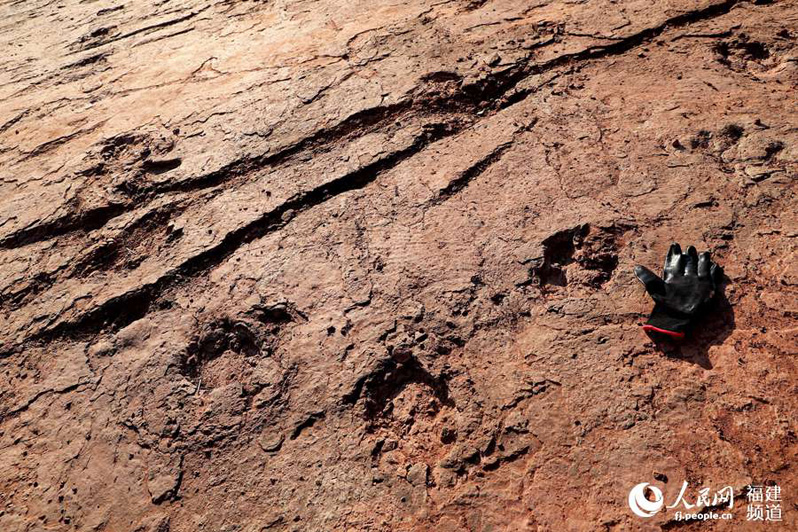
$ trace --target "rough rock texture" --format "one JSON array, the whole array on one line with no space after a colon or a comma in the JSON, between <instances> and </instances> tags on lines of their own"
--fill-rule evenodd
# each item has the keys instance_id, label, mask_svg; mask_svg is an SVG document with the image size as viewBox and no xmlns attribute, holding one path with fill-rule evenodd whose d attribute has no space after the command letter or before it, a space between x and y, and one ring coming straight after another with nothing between
<instances>
[{"instance_id":1,"label":"rough rock texture","mask_svg":"<svg viewBox=\"0 0 798 532\"><path fill-rule=\"evenodd\" d=\"M3 1L0 85L0 530L140 531L387 530L746 530L744 485L778 483L784 497L782 530L798 529L797 408L798 227L796 173L798 166L798 5L793 1L671 0L233 1ZM638 328L652 305L631 274L634 263L657 269L671 240L712 250L725 269L724 294L693 340L680 346L654 345ZM625 500L632 485L652 481L672 501L685 479L691 487L732 485L738 494L733 523L679 524L666 512L645 521L631 514Z\"/></svg>"}]
</instances>

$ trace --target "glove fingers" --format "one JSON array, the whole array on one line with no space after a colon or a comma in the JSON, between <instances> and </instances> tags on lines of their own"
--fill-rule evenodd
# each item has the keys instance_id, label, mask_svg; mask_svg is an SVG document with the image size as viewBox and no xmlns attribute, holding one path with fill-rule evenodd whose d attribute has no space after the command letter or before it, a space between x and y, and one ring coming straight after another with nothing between
<instances>
[{"instance_id":1,"label":"glove fingers","mask_svg":"<svg viewBox=\"0 0 798 532\"><path fill-rule=\"evenodd\" d=\"M685 260L685 269L684 271L686 275L697 275L697 266L699 258L695 247L691 245L688 248Z\"/></svg>"},{"instance_id":2,"label":"glove fingers","mask_svg":"<svg viewBox=\"0 0 798 532\"><path fill-rule=\"evenodd\" d=\"M673 243L670 247L666 259L664 269L664 275L666 281L675 276L682 275L684 262L684 257L680 245L677 243Z\"/></svg>"},{"instance_id":3,"label":"glove fingers","mask_svg":"<svg viewBox=\"0 0 798 532\"><path fill-rule=\"evenodd\" d=\"M711 276L710 269L713 264L710 258L710 254L708 251L700 254L698 261L697 273L700 278L709 277Z\"/></svg>"},{"instance_id":4,"label":"glove fingers","mask_svg":"<svg viewBox=\"0 0 798 532\"><path fill-rule=\"evenodd\" d=\"M665 296L665 285L662 279L646 267L638 265L634 270L635 274L640 282L645 286L646 290L652 298L656 300L661 296Z\"/></svg>"}]
</instances>

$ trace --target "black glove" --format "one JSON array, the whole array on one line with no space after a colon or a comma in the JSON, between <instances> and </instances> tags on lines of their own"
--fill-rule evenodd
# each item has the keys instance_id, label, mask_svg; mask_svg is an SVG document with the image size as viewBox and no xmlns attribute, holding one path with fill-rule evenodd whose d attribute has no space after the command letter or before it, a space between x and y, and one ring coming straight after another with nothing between
<instances>
[{"instance_id":1,"label":"black glove","mask_svg":"<svg viewBox=\"0 0 798 532\"><path fill-rule=\"evenodd\" d=\"M704 252L699 256L694 246L689 246L687 253L683 253L678 243L673 243L670 248L666 257L664 268L664 281L644 266L635 266L635 275L645 286L646 290L656 303L647 323L643 327L648 333L660 333L679 339L684 338L691 328L696 318L715 295L718 280L722 273L721 268L711 260L709 252Z\"/></svg>"}]
</instances>

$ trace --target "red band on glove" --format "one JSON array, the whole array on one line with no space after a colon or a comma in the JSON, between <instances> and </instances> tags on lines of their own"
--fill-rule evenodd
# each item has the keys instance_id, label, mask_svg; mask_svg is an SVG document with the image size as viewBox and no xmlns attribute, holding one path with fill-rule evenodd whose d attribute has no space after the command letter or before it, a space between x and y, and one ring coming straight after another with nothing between
<instances>
[{"instance_id":1,"label":"red band on glove","mask_svg":"<svg viewBox=\"0 0 798 532\"><path fill-rule=\"evenodd\" d=\"M647 332L654 332L663 334L668 335L674 338L679 339L685 339L685 333L672 331L667 330L659 328L649 324L644 324L643 329Z\"/></svg>"}]
</instances>

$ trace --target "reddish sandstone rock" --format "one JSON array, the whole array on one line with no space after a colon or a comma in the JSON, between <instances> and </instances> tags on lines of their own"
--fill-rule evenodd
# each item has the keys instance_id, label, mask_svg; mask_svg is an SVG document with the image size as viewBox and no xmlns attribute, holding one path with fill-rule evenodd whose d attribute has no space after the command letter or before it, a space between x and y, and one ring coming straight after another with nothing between
<instances>
[{"instance_id":1,"label":"reddish sandstone rock","mask_svg":"<svg viewBox=\"0 0 798 532\"><path fill-rule=\"evenodd\" d=\"M642 520L626 507L630 488L652 482L671 503L686 479L692 500L699 488L773 483L783 488L783 530L795 529L796 309L797 32L795 3L704 0L645 2L277 2L23 2L2 6L5 50L0 88L0 360L1 530L257 531L262 530L657 530L673 523L673 511ZM671 241L711 250L727 275L713 313L686 343L656 346L638 328L652 306L631 272L636 263L657 269ZM713 530L746 529L744 498L738 500L732 524L715 523Z\"/></svg>"}]
</instances>

